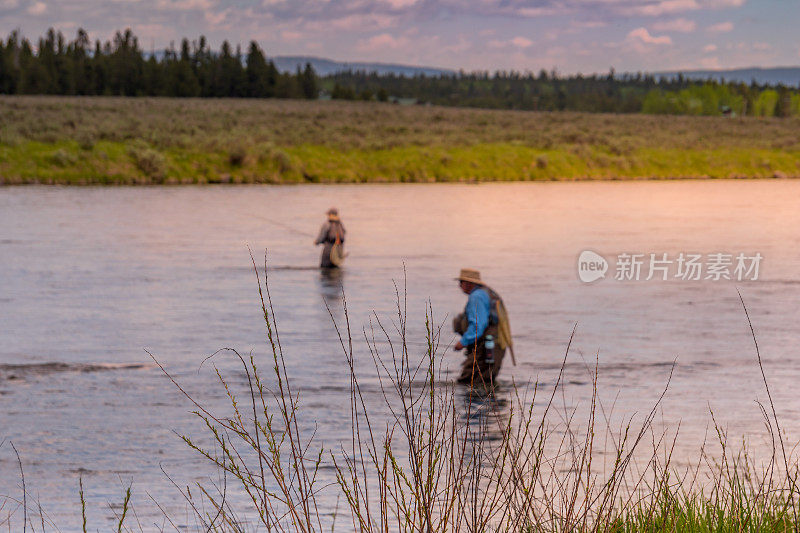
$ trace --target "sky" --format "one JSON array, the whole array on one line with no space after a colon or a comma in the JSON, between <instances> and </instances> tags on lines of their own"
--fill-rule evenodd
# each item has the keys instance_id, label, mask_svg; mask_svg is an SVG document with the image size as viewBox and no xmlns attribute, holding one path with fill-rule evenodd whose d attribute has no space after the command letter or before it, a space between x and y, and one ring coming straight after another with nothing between
<instances>
[{"instance_id":1,"label":"sky","mask_svg":"<svg viewBox=\"0 0 800 533\"><path fill-rule=\"evenodd\" d=\"M255 39L269 56L306 55L338 60L393 63L467 70L512 70L522 71L557 70L560 74L620 72L738 68L800 65L800 0L58 0L0 0L0 35L5 37L15 28L34 41L52 26L71 39L80 26L94 39L108 40L116 31L131 27L145 50L160 50L184 37L196 39L203 34L215 49L225 40L244 45Z\"/></svg>"}]
</instances>

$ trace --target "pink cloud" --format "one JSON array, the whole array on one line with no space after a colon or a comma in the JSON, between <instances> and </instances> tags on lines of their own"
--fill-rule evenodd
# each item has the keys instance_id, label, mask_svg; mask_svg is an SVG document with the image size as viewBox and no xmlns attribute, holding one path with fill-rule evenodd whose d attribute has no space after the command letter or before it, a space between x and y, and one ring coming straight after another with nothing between
<instances>
[{"instance_id":1,"label":"pink cloud","mask_svg":"<svg viewBox=\"0 0 800 533\"><path fill-rule=\"evenodd\" d=\"M700 8L700 6L696 0L663 0L656 3L642 6L634 9L635 12L644 15L657 16L667 14L696 10Z\"/></svg>"},{"instance_id":2,"label":"pink cloud","mask_svg":"<svg viewBox=\"0 0 800 533\"><path fill-rule=\"evenodd\" d=\"M523 37L517 36L510 41L515 46L519 48L526 48L532 45L533 41Z\"/></svg>"},{"instance_id":3,"label":"pink cloud","mask_svg":"<svg viewBox=\"0 0 800 533\"><path fill-rule=\"evenodd\" d=\"M47 9L47 5L43 2L39 1L34 3L28 7L27 12L32 15L40 15L44 13Z\"/></svg>"},{"instance_id":4,"label":"pink cloud","mask_svg":"<svg viewBox=\"0 0 800 533\"><path fill-rule=\"evenodd\" d=\"M652 29L655 31L672 31L682 33L692 33L696 28L696 23L692 20L682 18L678 18L672 20L657 22L652 25Z\"/></svg>"},{"instance_id":5,"label":"pink cloud","mask_svg":"<svg viewBox=\"0 0 800 533\"><path fill-rule=\"evenodd\" d=\"M702 9L722 9L742 6L746 0L660 0L656 2L634 8L635 12L642 15L657 16L668 14L692 11Z\"/></svg>"},{"instance_id":6,"label":"pink cloud","mask_svg":"<svg viewBox=\"0 0 800 533\"><path fill-rule=\"evenodd\" d=\"M734 28L734 24L731 22L720 22L722 23L715 24L708 27L707 31L711 33L724 33L732 31Z\"/></svg>"},{"instance_id":7,"label":"pink cloud","mask_svg":"<svg viewBox=\"0 0 800 533\"><path fill-rule=\"evenodd\" d=\"M642 27L633 30L627 35L628 39L648 44L669 45L673 43L669 36L652 36L647 29Z\"/></svg>"},{"instance_id":8,"label":"pink cloud","mask_svg":"<svg viewBox=\"0 0 800 533\"><path fill-rule=\"evenodd\" d=\"M706 0L702 3L707 7L716 8L739 7L743 5L747 0Z\"/></svg>"},{"instance_id":9,"label":"pink cloud","mask_svg":"<svg viewBox=\"0 0 800 533\"><path fill-rule=\"evenodd\" d=\"M373 14L355 14L325 21L319 21L309 24L309 28L313 29L317 29L321 31L330 30L331 28L348 31L356 31L368 28L375 30L383 29L391 27L395 25L395 18L387 15Z\"/></svg>"},{"instance_id":10,"label":"pink cloud","mask_svg":"<svg viewBox=\"0 0 800 533\"><path fill-rule=\"evenodd\" d=\"M204 14L204 18L208 24L212 27L217 26L224 22L228 15L229 10L223 10L225 11L215 13L211 11L206 11Z\"/></svg>"},{"instance_id":11,"label":"pink cloud","mask_svg":"<svg viewBox=\"0 0 800 533\"><path fill-rule=\"evenodd\" d=\"M216 0L158 0L156 7L162 10L186 11L207 10L216 6Z\"/></svg>"},{"instance_id":12,"label":"pink cloud","mask_svg":"<svg viewBox=\"0 0 800 533\"><path fill-rule=\"evenodd\" d=\"M584 21L580 22L574 22L570 25L574 28L579 29L587 29L602 28L607 26L607 23L600 21Z\"/></svg>"},{"instance_id":13,"label":"pink cloud","mask_svg":"<svg viewBox=\"0 0 800 533\"><path fill-rule=\"evenodd\" d=\"M518 10L518 15L525 17L532 18L557 14L561 12L555 8L528 8L522 8Z\"/></svg>"},{"instance_id":14,"label":"pink cloud","mask_svg":"<svg viewBox=\"0 0 800 533\"><path fill-rule=\"evenodd\" d=\"M419 0L383 0L393 8L400 9L412 6L416 4Z\"/></svg>"},{"instance_id":15,"label":"pink cloud","mask_svg":"<svg viewBox=\"0 0 800 533\"><path fill-rule=\"evenodd\" d=\"M721 65L718 57L714 56L715 57L700 58L700 64L703 68L710 69L719 69L723 65Z\"/></svg>"},{"instance_id":16,"label":"pink cloud","mask_svg":"<svg viewBox=\"0 0 800 533\"><path fill-rule=\"evenodd\" d=\"M408 39L404 37L395 37L388 33L382 33L365 40L359 41L358 48L363 51L371 51L375 49L396 49L407 46L409 43Z\"/></svg>"},{"instance_id":17,"label":"pink cloud","mask_svg":"<svg viewBox=\"0 0 800 533\"><path fill-rule=\"evenodd\" d=\"M304 34L300 32L294 31L284 31L280 34L282 40L287 41L297 41L301 40L304 36Z\"/></svg>"}]
</instances>

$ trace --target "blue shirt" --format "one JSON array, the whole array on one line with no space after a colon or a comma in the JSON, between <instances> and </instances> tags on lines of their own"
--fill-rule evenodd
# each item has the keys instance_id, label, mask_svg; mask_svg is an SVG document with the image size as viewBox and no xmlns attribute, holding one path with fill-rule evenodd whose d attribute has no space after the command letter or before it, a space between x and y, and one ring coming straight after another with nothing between
<instances>
[{"instance_id":1,"label":"blue shirt","mask_svg":"<svg viewBox=\"0 0 800 533\"><path fill-rule=\"evenodd\" d=\"M490 298L487 292L480 287L476 287L469 295L467 304L465 310L468 326L461 339L461 344L467 348L475 344L477 339L481 337L485 331L489 323L490 307Z\"/></svg>"}]
</instances>

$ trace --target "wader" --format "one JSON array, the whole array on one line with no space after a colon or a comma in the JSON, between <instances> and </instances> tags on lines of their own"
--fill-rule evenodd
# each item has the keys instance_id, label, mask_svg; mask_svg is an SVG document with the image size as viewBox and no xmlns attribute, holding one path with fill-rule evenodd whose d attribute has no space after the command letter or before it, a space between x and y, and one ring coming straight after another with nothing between
<instances>
[{"instance_id":1,"label":"wader","mask_svg":"<svg viewBox=\"0 0 800 533\"><path fill-rule=\"evenodd\" d=\"M343 244L344 240L345 230L343 225L339 220L325 222L321 228L319 236L316 241L316 244L324 244L320 259L320 268L335 268L339 267L331 261L331 251L335 243Z\"/></svg>"},{"instance_id":2,"label":"wader","mask_svg":"<svg viewBox=\"0 0 800 533\"><path fill-rule=\"evenodd\" d=\"M500 370L505 353L505 348L499 346L496 341L493 351L494 363L489 365L486 361L486 354L485 339L486 335L492 335L496 340L498 336L498 325L490 319L490 323L480 338L472 345L465 347L465 357L460 375L457 380L460 383L476 386L480 384L490 388ZM467 328L466 312L456 316L453 322L454 329L457 334L463 335Z\"/></svg>"}]
</instances>

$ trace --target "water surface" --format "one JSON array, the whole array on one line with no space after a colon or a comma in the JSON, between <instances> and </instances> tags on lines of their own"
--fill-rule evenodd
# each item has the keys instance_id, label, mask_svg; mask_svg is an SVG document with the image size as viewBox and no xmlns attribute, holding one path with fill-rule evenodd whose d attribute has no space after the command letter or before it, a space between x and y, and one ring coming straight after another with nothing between
<instances>
[{"instance_id":1,"label":"water surface","mask_svg":"<svg viewBox=\"0 0 800 533\"><path fill-rule=\"evenodd\" d=\"M780 420L790 439L800 440L800 400L794 391L798 378L800 295L800 181L678 181L666 182L139 188L0 188L0 442L0 495L21 496L21 482L10 440L21 453L28 488L62 532L79 528L78 478L83 478L91 527L103 529L130 482L139 519L145 529L162 520L149 495L191 527L180 496L161 468L181 487L214 475L214 470L180 441L177 432L202 436L202 427L189 413L193 406L169 383L144 350L151 352L199 399L218 409L225 405L224 392L214 383L213 364L242 385L240 362L222 353L200 368L202 360L221 347L233 347L267 365L269 354L248 245L260 265L268 249L269 283L290 375L303 396L302 422L317 431L318 442L334 447L349 435L348 372L326 304L339 322L343 319L342 288L345 293L368 404L382 413L382 398L361 332L373 313L396 324L395 293L406 291L411 345L418 357L423 353L425 308L429 303L450 344L449 318L465 305L453 278L461 267L479 268L487 281L504 296L513 320L518 366L507 360L501 376L504 384L554 383L572 327L578 326L566 368L563 403L570 408L586 404L591 394L590 368L598 361L600 398L621 417L645 413L661 393L675 363L673 378L659 413L658 423L681 428L676 460L691 463L708 432L711 410L733 440L765 444L764 425L755 400L766 401L750 332L737 292L739 288L752 317ZM610 278L584 285L576 274L576 257L587 248L612 258L621 253L760 253L764 256L758 281L616 281ZM346 268L336 277L315 270L319 251L311 243L330 205L338 206L348 231ZM449 351L444 363L455 373L461 357Z\"/></svg>"}]
</instances>

